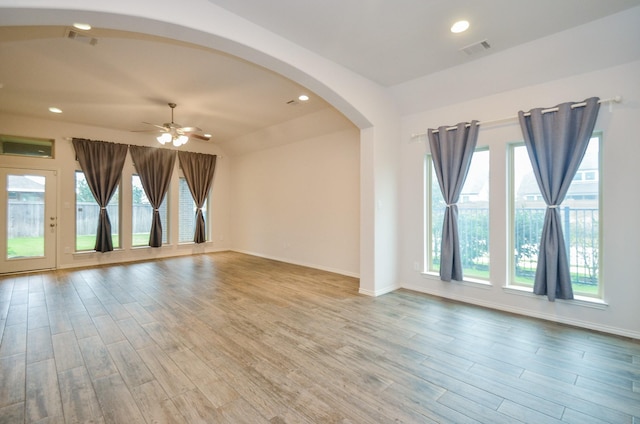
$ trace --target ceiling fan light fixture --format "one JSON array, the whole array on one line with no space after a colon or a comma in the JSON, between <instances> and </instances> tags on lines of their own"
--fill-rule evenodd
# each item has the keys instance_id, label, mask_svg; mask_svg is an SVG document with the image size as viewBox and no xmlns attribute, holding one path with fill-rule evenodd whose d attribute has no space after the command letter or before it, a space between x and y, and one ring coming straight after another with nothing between
<instances>
[{"instance_id":1,"label":"ceiling fan light fixture","mask_svg":"<svg viewBox=\"0 0 640 424\"><path fill-rule=\"evenodd\" d=\"M188 136L184 135L179 135L181 136L175 137L173 139L173 145L176 147L186 144L189 139Z\"/></svg>"},{"instance_id":2,"label":"ceiling fan light fixture","mask_svg":"<svg viewBox=\"0 0 640 424\"><path fill-rule=\"evenodd\" d=\"M160 125L156 124L150 124L160 130L161 134L156 137L156 140L163 145L170 143L175 147L179 147L187 143L191 136L206 141L210 138L210 134L201 135L197 133L203 132L200 128L193 126L182 126L174 122L174 110L177 105L174 103L167 103L171 110L171 122Z\"/></svg>"},{"instance_id":3,"label":"ceiling fan light fixture","mask_svg":"<svg viewBox=\"0 0 640 424\"><path fill-rule=\"evenodd\" d=\"M172 137L171 134L167 133L163 133L157 137L157 141L161 144L163 145L168 142L172 141Z\"/></svg>"}]
</instances>

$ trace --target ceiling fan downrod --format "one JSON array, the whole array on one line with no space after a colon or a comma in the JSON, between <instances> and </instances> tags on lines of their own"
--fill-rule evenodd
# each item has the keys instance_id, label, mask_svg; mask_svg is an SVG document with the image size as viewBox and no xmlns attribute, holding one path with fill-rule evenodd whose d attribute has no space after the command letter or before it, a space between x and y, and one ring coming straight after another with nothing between
<instances>
[{"instance_id":1,"label":"ceiling fan downrod","mask_svg":"<svg viewBox=\"0 0 640 424\"><path fill-rule=\"evenodd\" d=\"M177 105L176 103L169 102L168 105L171 109L171 122L173 125L174 121L174 110Z\"/></svg>"}]
</instances>

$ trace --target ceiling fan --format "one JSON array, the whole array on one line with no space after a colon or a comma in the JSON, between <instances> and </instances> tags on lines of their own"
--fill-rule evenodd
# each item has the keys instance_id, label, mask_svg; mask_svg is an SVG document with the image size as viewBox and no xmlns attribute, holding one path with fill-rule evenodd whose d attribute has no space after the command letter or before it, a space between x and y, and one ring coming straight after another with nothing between
<instances>
[{"instance_id":1,"label":"ceiling fan","mask_svg":"<svg viewBox=\"0 0 640 424\"><path fill-rule=\"evenodd\" d=\"M174 122L174 110L178 104L170 102L168 105L171 109L171 122L160 125L147 122L142 122L157 128L154 130L143 130L140 132L162 132L157 138L159 143L163 144L170 142L177 147L186 143L190 138L194 138L207 141L212 137L208 134L204 134L201 128L190 126L192 127L182 126Z\"/></svg>"}]
</instances>

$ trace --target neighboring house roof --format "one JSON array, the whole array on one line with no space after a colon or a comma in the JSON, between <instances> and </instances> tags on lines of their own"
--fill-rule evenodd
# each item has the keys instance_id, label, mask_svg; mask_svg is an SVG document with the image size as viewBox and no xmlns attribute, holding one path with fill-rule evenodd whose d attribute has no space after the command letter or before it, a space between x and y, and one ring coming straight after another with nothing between
<instances>
[{"instance_id":1,"label":"neighboring house roof","mask_svg":"<svg viewBox=\"0 0 640 424\"><path fill-rule=\"evenodd\" d=\"M529 173L524 176L517 192L517 196L521 198L528 195L540 194L540 191L537 182L533 173ZM582 181L572 184L567 194L567 196L582 194L597 194L599 191L599 181Z\"/></svg>"},{"instance_id":2,"label":"neighboring house roof","mask_svg":"<svg viewBox=\"0 0 640 424\"><path fill-rule=\"evenodd\" d=\"M39 182L34 179L27 176L17 175L8 175L8 182L7 191L12 192L44 192L44 183Z\"/></svg>"}]
</instances>

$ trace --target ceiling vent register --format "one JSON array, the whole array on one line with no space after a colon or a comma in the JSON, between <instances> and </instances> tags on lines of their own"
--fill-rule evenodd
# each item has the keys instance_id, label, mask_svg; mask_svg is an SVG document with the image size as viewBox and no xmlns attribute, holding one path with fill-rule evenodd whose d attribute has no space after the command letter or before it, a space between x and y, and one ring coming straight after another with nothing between
<instances>
[{"instance_id":1,"label":"ceiling vent register","mask_svg":"<svg viewBox=\"0 0 640 424\"><path fill-rule=\"evenodd\" d=\"M98 41L96 38L85 35L71 28L67 28L65 32L65 38L71 39L77 41L94 46L96 45Z\"/></svg>"},{"instance_id":2,"label":"ceiling vent register","mask_svg":"<svg viewBox=\"0 0 640 424\"><path fill-rule=\"evenodd\" d=\"M471 55L479 53L490 49L491 47L490 43L485 39L462 48L459 50L469 55Z\"/></svg>"}]
</instances>

